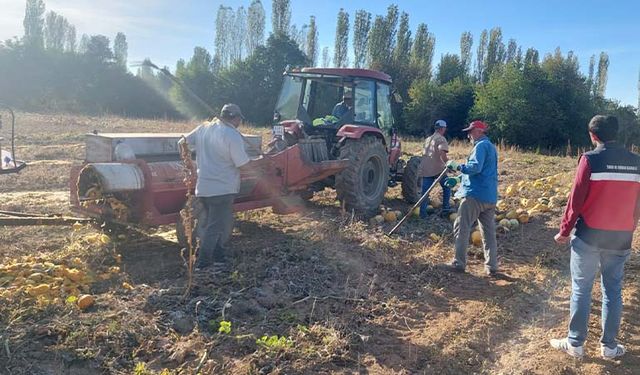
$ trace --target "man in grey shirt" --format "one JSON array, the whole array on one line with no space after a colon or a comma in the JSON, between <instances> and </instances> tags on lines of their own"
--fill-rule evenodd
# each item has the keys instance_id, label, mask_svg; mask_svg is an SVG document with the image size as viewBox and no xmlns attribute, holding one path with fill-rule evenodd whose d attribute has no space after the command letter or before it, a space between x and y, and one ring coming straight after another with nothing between
<instances>
[{"instance_id":1,"label":"man in grey shirt","mask_svg":"<svg viewBox=\"0 0 640 375\"><path fill-rule=\"evenodd\" d=\"M222 109L219 118L199 126L186 136L186 142L193 147L196 153L197 171L197 178L195 194L202 203L206 217L205 222L198 225L202 229L199 252L196 267L201 268L225 261L225 247L230 237L233 227L233 202L240 189L240 168L251 161L244 148L244 140L237 128L244 118L239 107L234 104L226 104Z\"/></svg>"}]
</instances>

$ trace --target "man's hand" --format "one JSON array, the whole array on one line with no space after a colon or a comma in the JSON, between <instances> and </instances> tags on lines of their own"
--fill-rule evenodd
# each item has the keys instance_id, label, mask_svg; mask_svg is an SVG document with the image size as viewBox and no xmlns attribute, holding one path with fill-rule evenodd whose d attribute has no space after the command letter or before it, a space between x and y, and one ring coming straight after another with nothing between
<instances>
[{"instance_id":1,"label":"man's hand","mask_svg":"<svg viewBox=\"0 0 640 375\"><path fill-rule=\"evenodd\" d=\"M459 170L460 166L461 165L454 160L451 160L446 163L446 167L451 170L455 171Z\"/></svg>"},{"instance_id":2,"label":"man's hand","mask_svg":"<svg viewBox=\"0 0 640 375\"><path fill-rule=\"evenodd\" d=\"M555 242L559 244L565 244L569 243L570 239L570 237L568 236L564 236L560 233L557 233L554 237Z\"/></svg>"}]
</instances>

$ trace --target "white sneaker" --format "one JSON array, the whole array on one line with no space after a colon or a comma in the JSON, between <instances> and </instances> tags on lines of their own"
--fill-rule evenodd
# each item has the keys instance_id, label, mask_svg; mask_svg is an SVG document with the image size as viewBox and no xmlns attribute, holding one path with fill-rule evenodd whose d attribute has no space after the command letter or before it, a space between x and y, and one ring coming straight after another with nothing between
<instances>
[{"instance_id":1,"label":"white sneaker","mask_svg":"<svg viewBox=\"0 0 640 375\"><path fill-rule=\"evenodd\" d=\"M556 349L560 350L566 353L571 356L581 359L584 355L584 350L583 346L575 347L570 344L566 338L562 339L552 339L549 341L551 346Z\"/></svg>"},{"instance_id":2,"label":"white sneaker","mask_svg":"<svg viewBox=\"0 0 640 375\"><path fill-rule=\"evenodd\" d=\"M621 356L625 354L626 353L626 349L622 345L618 344L615 349L614 347L613 349L607 347L603 345L601 347L601 354L604 359L613 359Z\"/></svg>"}]
</instances>

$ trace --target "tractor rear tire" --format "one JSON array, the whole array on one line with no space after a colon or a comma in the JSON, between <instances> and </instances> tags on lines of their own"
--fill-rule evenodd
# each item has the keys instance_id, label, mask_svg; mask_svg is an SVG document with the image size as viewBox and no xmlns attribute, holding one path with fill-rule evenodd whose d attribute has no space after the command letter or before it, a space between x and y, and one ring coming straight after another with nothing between
<instances>
[{"instance_id":1,"label":"tractor rear tire","mask_svg":"<svg viewBox=\"0 0 640 375\"><path fill-rule=\"evenodd\" d=\"M418 177L419 167L421 162L421 158L417 156L412 156L405 167L402 178L402 184L401 188L403 197L406 202L410 204L415 204L420 199L422 191L422 178Z\"/></svg>"},{"instance_id":2,"label":"tractor rear tire","mask_svg":"<svg viewBox=\"0 0 640 375\"><path fill-rule=\"evenodd\" d=\"M192 244L194 248L197 244L197 240L199 237L199 232L198 228L205 218L205 214L204 207L198 198L194 198L192 206L192 214L196 222L196 227L193 231L192 238L193 242ZM176 224L176 236L180 245L184 247L188 246L187 238L185 230L185 226L183 220L182 215L179 214Z\"/></svg>"},{"instance_id":3,"label":"tractor rear tire","mask_svg":"<svg viewBox=\"0 0 640 375\"><path fill-rule=\"evenodd\" d=\"M389 177L389 167L386 149L381 140L373 136L365 136L360 139L349 139L340 150L340 158L349 160L348 166L336 176L335 185L338 198L346 208L366 217L376 215L387 189Z\"/></svg>"}]
</instances>

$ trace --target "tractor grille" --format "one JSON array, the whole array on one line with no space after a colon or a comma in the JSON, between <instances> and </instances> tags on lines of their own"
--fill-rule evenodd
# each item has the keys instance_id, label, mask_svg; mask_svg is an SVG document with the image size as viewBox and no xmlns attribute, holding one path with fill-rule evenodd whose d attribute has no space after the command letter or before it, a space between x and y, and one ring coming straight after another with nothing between
<instances>
[{"instance_id":1,"label":"tractor grille","mask_svg":"<svg viewBox=\"0 0 640 375\"><path fill-rule=\"evenodd\" d=\"M329 154L327 146L325 139L321 138L313 138L309 139L303 139L299 141L299 143L302 153L304 160L310 162L319 162L324 161L329 159Z\"/></svg>"}]
</instances>

